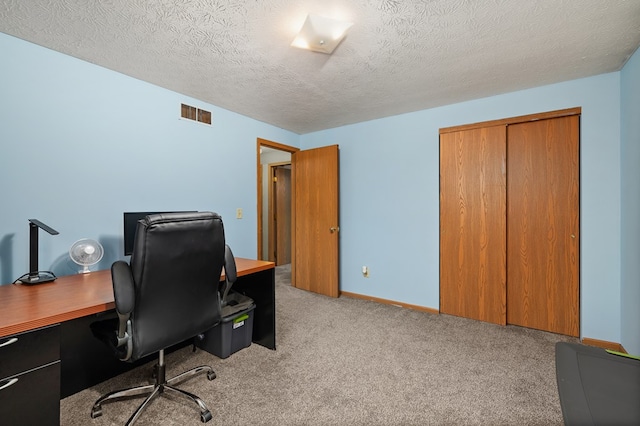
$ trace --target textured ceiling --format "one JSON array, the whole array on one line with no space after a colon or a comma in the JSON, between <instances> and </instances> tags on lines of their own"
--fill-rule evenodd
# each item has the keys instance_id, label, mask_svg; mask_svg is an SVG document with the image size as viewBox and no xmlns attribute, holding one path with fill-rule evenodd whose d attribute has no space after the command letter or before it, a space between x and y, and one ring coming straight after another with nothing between
<instances>
[{"instance_id":1,"label":"textured ceiling","mask_svg":"<svg viewBox=\"0 0 640 426\"><path fill-rule=\"evenodd\" d=\"M315 0L0 0L0 31L256 119L301 134L333 127L618 70L640 44L640 0ZM289 46L308 13L355 22L346 38L331 56Z\"/></svg>"}]
</instances>

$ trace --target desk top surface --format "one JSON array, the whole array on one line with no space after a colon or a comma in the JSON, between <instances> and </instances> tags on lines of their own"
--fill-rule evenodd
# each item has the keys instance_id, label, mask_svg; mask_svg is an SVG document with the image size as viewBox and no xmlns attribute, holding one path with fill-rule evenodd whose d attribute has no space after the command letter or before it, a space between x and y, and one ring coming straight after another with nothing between
<instances>
[{"instance_id":1,"label":"desk top surface","mask_svg":"<svg viewBox=\"0 0 640 426\"><path fill-rule=\"evenodd\" d=\"M113 309L115 308L110 269L82 274L61 277L52 282L34 285L0 285L0 337L6 336ZM274 268L273 262L236 258L237 275L242 276ZM221 280L225 278L223 273Z\"/></svg>"}]
</instances>

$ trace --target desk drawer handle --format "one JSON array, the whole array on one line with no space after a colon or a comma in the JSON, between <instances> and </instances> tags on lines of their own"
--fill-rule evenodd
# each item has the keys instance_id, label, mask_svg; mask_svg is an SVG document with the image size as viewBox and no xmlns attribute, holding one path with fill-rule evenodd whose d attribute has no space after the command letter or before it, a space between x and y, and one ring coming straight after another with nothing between
<instances>
[{"instance_id":1,"label":"desk drawer handle","mask_svg":"<svg viewBox=\"0 0 640 426\"><path fill-rule=\"evenodd\" d=\"M9 379L2 381L0 381L0 391L5 389L11 386L17 382L18 382L18 378L11 378L13 379Z\"/></svg>"},{"instance_id":2,"label":"desk drawer handle","mask_svg":"<svg viewBox=\"0 0 640 426\"><path fill-rule=\"evenodd\" d=\"M15 337L8 339L7 341L1 344L0 343L0 348L3 347L7 346L14 343L18 341L19 340Z\"/></svg>"}]
</instances>

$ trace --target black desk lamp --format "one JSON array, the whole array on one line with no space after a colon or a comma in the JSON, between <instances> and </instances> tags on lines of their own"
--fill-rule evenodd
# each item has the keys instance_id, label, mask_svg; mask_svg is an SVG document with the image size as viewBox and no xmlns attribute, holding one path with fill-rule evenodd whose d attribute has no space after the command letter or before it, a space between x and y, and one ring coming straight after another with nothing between
<instances>
[{"instance_id":1,"label":"black desk lamp","mask_svg":"<svg viewBox=\"0 0 640 426\"><path fill-rule=\"evenodd\" d=\"M36 219L29 219L30 235L30 257L29 266L30 272L22 276L15 281L25 284L36 284L54 281L56 277L53 272L47 271L38 271L38 228L40 228L52 235L57 235L60 233Z\"/></svg>"}]
</instances>

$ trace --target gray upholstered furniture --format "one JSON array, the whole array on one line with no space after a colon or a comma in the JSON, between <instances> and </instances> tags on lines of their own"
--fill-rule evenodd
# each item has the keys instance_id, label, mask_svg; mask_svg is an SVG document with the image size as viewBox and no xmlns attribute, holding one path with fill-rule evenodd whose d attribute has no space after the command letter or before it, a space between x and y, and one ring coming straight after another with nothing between
<instances>
[{"instance_id":1,"label":"gray upholstered furniture","mask_svg":"<svg viewBox=\"0 0 640 426\"><path fill-rule=\"evenodd\" d=\"M556 372L559 397L565 425L569 426L604 425L640 425L640 360L614 354L600 348L574 343L558 342L556 346Z\"/></svg>"}]
</instances>

